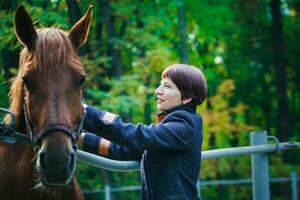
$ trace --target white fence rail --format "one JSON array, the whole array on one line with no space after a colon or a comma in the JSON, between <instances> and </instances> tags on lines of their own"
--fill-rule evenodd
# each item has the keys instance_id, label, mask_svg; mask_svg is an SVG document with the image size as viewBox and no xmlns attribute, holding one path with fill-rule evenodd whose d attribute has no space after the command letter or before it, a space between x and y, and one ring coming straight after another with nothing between
<instances>
[{"instance_id":1,"label":"white fence rail","mask_svg":"<svg viewBox=\"0 0 300 200\"><path fill-rule=\"evenodd\" d=\"M83 189L83 193L86 195L99 195L99 198L103 196L105 200L109 200L111 196L112 193L123 192L129 192L138 191L142 190L140 185L128 186L113 188L109 185L106 185L104 189L84 190ZM253 179L233 179L231 180L215 180L199 181L198 184L198 188L200 192L200 188L207 186L231 185L233 185L251 184ZM290 182L292 195L292 200L298 200L298 192L297 183L300 179L298 176L297 178L297 173L295 172L291 172L290 177L280 177L272 178L268 179L273 183Z\"/></svg>"},{"instance_id":2,"label":"white fence rail","mask_svg":"<svg viewBox=\"0 0 300 200\"><path fill-rule=\"evenodd\" d=\"M269 178L268 154L273 153L278 151L282 151L294 149L300 149L300 142L287 142L279 143L276 137L271 136L267 136L267 131L258 131L250 133L251 139L251 146L238 147L203 151L202 154L202 160L243 155L251 155L252 175L251 181L253 190L253 200L270 200L270 188L269 184L272 179L270 181ZM81 151L78 151L77 156L79 161L93 166L109 170L118 171L126 171L139 170L139 162L135 161L117 161L108 159ZM273 139L275 142L275 144L268 144L268 139ZM107 191L110 188L106 188Z\"/></svg>"}]
</instances>

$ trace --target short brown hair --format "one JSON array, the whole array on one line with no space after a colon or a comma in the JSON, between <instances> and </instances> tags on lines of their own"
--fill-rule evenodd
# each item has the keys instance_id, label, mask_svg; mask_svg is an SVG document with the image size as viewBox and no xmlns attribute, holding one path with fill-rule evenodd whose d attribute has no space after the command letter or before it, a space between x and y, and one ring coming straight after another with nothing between
<instances>
[{"instance_id":1,"label":"short brown hair","mask_svg":"<svg viewBox=\"0 0 300 200\"><path fill-rule=\"evenodd\" d=\"M192 103L196 105L201 105L204 101L206 99L207 93L207 86L205 77L201 70L193 66L184 64L175 64L168 66L162 73L161 78L169 78L177 87L181 93L183 99L184 98L192 98Z\"/></svg>"}]
</instances>

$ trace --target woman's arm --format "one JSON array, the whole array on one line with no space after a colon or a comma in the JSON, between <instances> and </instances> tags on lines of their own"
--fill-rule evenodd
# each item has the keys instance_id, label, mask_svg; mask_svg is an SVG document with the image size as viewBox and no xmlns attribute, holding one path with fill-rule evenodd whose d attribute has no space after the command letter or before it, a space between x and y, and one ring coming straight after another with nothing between
<instances>
[{"instance_id":1,"label":"woman's arm","mask_svg":"<svg viewBox=\"0 0 300 200\"><path fill-rule=\"evenodd\" d=\"M116 160L120 160L124 161L131 160L140 160L142 156L143 152L144 151L139 151L132 148L130 148L112 143L111 142L92 133L87 132L83 132L80 136L78 142L79 145L82 146L82 150L83 150L90 153L102 156L108 158Z\"/></svg>"},{"instance_id":2,"label":"woman's arm","mask_svg":"<svg viewBox=\"0 0 300 200\"><path fill-rule=\"evenodd\" d=\"M91 106L87 106L86 109L87 113L84 122L83 128L88 131L96 133L99 133L100 136L118 144L140 150L151 149L161 149L186 150L190 144L190 141L193 140L195 133L195 126L192 117L185 111L176 111L166 117L163 122L156 125L149 125L149 126L141 124L135 125L131 123L124 123L119 116L103 111L97 109Z\"/></svg>"}]
</instances>

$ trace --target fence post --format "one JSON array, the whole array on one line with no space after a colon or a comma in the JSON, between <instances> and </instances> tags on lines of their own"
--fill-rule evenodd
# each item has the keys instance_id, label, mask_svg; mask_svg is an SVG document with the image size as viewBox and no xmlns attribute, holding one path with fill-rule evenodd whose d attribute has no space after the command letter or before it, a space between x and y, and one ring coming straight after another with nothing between
<instances>
[{"instance_id":1,"label":"fence post","mask_svg":"<svg viewBox=\"0 0 300 200\"><path fill-rule=\"evenodd\" d=\"M253 200L270 200L269 178L268 163L268 155L266 154L259 153L255 154L251 154L252 176ZM267 132L265 131L255 131L250 133L251 135L251 145L258 145L267 144Z\"/></svg>"},{"instance_id":2,"label":"fence post","mask_svg":"<svg viewBox=\"0 0 300 200\"><path fill-rule=\"evenodd\" d=\"M198 178L197 183L197 190L198 196L201 200L202 199L201 196L201 188L200 181Z\"/></svg>"},{"instance_id":3,"label":"fence post","mask_svg":"<svg viewBox=\"0 0 300 200\"><path fill-rule=\"evenodd\" d=\"M105 191L104 189L105 195L105 200L111 200L111 196L110 185L105 185Z\"/></svg>"},{"instance_id":4,"label":"fence post","mask_svg":"<svg viewBox=\"0 0 300 200\"><path fill-rule=\"evenodd\" d=\"M292 195L292 200L298 200L298 196L297 185L297 175L295 171L293 171L290 176L292 177L290 177L291 179Z\"/></svg>"}]
</instances>

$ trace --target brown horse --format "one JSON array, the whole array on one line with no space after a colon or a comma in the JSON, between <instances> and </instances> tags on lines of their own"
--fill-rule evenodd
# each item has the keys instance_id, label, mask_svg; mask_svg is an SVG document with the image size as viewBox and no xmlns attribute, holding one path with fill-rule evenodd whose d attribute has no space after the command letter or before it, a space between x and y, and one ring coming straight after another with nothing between
<instances>
[{"instance_id":1,"label":"brown horse","mask_svg":"<svg viewBox=\"0 0 300 200\"><path fill-rule=\"evenodd\" d=\"M57 199L84 199L74 175L76 163L76 140L80 132L84 111L82 105L82 85L84 81L85 72L76 52L78 47L84 43L88 36L92 16L91 5L86 13L72 28L68 33L58 29L52 28L35 29L31 18L22 5L17 8L14 20L15 32L20 42L25 46L20 55L19 71L12 84L10 92L10 110L16 115L16 130L30 136L34 146L19 143L13 144L0 144L0 199L9 200L26 199L30 200L39 199L46 200ZM10 119L6 118L7 124Z\"/></svg>"}]
</instances>

